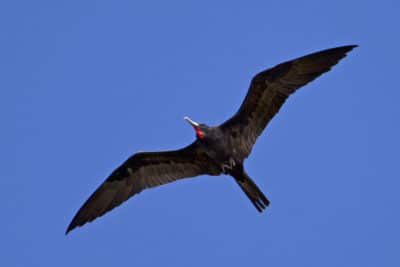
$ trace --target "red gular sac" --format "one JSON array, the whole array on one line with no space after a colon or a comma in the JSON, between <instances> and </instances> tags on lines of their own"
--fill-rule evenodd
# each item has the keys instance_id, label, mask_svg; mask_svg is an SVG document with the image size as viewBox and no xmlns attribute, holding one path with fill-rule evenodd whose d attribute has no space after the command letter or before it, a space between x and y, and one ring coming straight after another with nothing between
<instances>
[{"instance_id":1,"label":"red gular sac","mask_svg":"<svg viewBox=\"0 0 400 267\"><path fill-rule=\"evenodd\" d=\"M196 134L196 136L200 139L202 139L204 136L204 132L199 128L201 127L195 126L194 127Z\"/></svg>"}]
</instances>

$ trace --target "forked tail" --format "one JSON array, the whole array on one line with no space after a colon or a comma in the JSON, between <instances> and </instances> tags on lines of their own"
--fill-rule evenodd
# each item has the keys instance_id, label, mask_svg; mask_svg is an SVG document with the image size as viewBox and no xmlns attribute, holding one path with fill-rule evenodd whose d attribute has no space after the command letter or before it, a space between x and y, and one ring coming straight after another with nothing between
<instances>
[{"instance_id":1,"label":"forked tail","mask_svg":"<svg viewBox=\"0 0 400 267\"><path fill-rule=\"evenodd\" d=\"M258 211L261 212L268 206L269 206L270 202L267 198L254 182L252 180L245 172L244 170L243 170L239 172L235 172L231 174L234 178L238 184L250 200Z\"/></svg>"}]
</instances>

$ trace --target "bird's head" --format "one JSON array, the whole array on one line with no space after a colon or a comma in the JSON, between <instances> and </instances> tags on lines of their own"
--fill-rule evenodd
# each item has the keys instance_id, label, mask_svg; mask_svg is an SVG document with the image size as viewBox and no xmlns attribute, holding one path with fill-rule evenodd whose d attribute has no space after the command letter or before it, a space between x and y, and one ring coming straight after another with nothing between
<instances>
[{"instance_id":1,"label":"bird's head","mask_svg":"<svg viewBox=\"0 0 400 267\"><path fill-rule=\"evenodd\" d=\"M197 138L199 139L203 139L207 134L209 128L206 124L200 123L194 121L188 117L184 117L185 120L191 124L191 125L194 129L196 133Z\"/></svg>"}]
</instances>

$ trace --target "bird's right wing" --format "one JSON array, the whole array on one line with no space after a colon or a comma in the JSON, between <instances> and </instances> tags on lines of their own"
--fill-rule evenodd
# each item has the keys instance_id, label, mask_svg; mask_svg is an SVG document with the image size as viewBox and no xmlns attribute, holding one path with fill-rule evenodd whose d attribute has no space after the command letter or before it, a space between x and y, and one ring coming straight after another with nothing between
<instances>
[{"instance_id":1,"label":"bird's right wing","mask_svg":"<svg viewBox=\"0 0 400 267\"><path fill-rule=\"evenodd\" d=\"M66 233L78 226L81 226L101 216L112 209L118 206L129 198L145 189L172 182L182 178L191 177L203 174L217 175L221 172L209 160L208 156L199 149L197 143L194 143L180 150L160 152L143 152L135 154L127 160L110 175L89 198L79 210L68 227Z\"/></svg>"},{"instance_id":2,"label":"bird's right wing","mask_svg":"<svg viewBox=\"0 0 400 267\"><path fill-rule=\"evenodd\" d=\"M342 59L350 51L356 46L352 45L333 48L314 53L289 61L280 64L272 68L263 71L259 73L252 79L249 90L240 108L236 114L228 120L221 124L221 129L232 138L232 145L236 147L237 153L244 158L248 156L257 138L262 132L268 123L279 110L288 97L298 89L328 71Z\"/></svg>"}]
</instances>

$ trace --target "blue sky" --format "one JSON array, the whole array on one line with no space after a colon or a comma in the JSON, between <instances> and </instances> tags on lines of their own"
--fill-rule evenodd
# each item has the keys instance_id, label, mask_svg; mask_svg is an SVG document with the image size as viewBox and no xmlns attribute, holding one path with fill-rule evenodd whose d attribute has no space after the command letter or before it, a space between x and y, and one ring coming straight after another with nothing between
<instances>
[{"instance_id":1,"label":"blue sky","mask_svg":"<svg viewBox=\"0 0 400 267\"><path fill-rule=\"evenodd\" d=\"M400 266L399 163L400 110L398 81L400 6L399 1L280 1L13 1L3 2L0 9L1 89L0 105L2 122L1 157L3 177L0 181L1 217L0 266L309 266ZM246 165L249 174L271 200L271 205L262 215L258 213L231 178L202 176L146 191L96 221L65 236L64 231L78 208L109 173L135 151L172 149L182 147L194 139L194 130L182 119L185 115L209 124L217 124L230 117L240 105L252 76L259 71L283 61L315 51L345 44L360 44L358 48L332 70L291 97L258 141Z\"/></svg>"}]
</instances>

